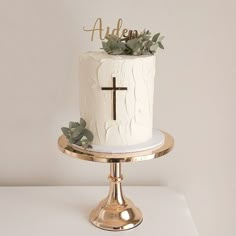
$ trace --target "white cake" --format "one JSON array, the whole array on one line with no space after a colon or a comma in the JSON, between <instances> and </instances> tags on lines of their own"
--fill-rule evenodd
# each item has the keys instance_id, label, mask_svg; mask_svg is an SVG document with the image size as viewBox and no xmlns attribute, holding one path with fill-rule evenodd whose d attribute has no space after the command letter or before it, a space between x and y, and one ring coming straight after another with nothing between
<instances>
[{"instance_id":1,"label":"white cake","mask_svg":"<svg viewBox=\"0 0 236 236\"><path fill-rule=\"evenodd\" d=\"M153 109L154 78L155 76L155 56L145 56L109 55L104 52L88 52L80 55L79 68L79 95L80 115L87 123L87 128L91 130L94 136L93 144L118 146L123 145L132 145L145 142L152 137ZM116 82L116 90L114 95L113 83Z\"/></svg>"}]
</instances>

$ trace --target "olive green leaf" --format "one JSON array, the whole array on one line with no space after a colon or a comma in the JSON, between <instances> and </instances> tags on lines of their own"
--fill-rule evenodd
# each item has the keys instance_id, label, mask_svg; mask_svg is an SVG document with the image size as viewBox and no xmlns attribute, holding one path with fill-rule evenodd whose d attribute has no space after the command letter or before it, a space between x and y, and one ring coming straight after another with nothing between
<instances>
[{"instance_id":1,"label":"olive green leaf","mask_svg":"<svg viewBox=\"0 0 236 236\"><path fill-rule=\"evenodd\" d=\"M163 40L164 36L160 36L160 33L158 33L153 36L149 30L145 30L138 35L132 36L131 38L127 37L128 36L119 38L118 36L114 35L107 35L105 40L103 41L102 42L102 47L108 54L117 55L133 55L137 56L142 55L153 55L159 47L164 50L164 45L160 42Z\"/></svg>"},{"instance_id":2,"label":"olive green leaf","mask_svg":"<svg viewBox=\"0 0 236 236\"><path fill-rule=\"evenodd\" d=\"M69 128L66 127L62 127L61 129L63 133L66 137L67 138L69 143L72 144L76 144L85 148L92 148L91 143L93 140L93 135L91 131L89 129L85 128L86 126L86 122L82 117L80 120L80 124L79 122L69 122Z\"/></svg>"},{"instance_id":3,"label":"olive green leaf","mask_svg":"<svg viewBox=\"0 0 236 236\"><path fill-rule=\"evenodd\" d=\"M158 33L154 35L152 39L153 42L157 42L157 40L160 35L160 33Z\"/></svg>"},{"instance_id":4,"label":"olive green leaf","mask_svg":"<svg viewBox=\"0 0 236 236\"><path fill-rule=\"evenodd\" d=\"M159 46L158 43L156 44L152 44L154 45L150 46L150 50L152 51L156 51Z\"/></svg>"},{"instance_id":5,"label":"olive green leaf","mask_svg":"<svg viewBox=\"0 0 236 236\"><path fill-rule=\"evenodd\" d=\"M127 40L127 45L130 49L134 50L138 47L139 43L138 39L137 38L133 38L135 39L132 39L128 41Z\"/></svg>"},{"instance_id":6,"label":"olive green leaf","mask_svg":"<svg viewBox=\"0 0 236 236\"><path fill-rule=\"evenodd\" d=\"M70 129L66 127L62 127L61 129L64 135L67 137L69 134Z\"/></svg>"},{"instance_id":7,"label":"olive green leaf","mask_svg":"<svg viewBox=\"0 0 236 236\"><path fill-rule=\"evenodd\" d=\"M93 140L93 135L91 131L85 128L84 128L82 132L81 133L89 140Z\"/></svg>"},{"instance_id":8,"label":"olive green leaf","mask_svg":"<svg viewBox=\"0 0 236 236\"><path fill-rule=\"evenodd\" d=\"M162 43L160 42L158 42L159 47L162 49L164 49L164 47Z\"/></svg>"},{"instance_id":9,"label":"olive green leaf","mask_svg":"<svg viewBox=\"0 0 236 236\"><path fill-rule=\"evenodd\" d=\"M86 121L82 118L80 118L80 126L84 128L85 128L86 124Z\"/></svg>"}]
</instances>

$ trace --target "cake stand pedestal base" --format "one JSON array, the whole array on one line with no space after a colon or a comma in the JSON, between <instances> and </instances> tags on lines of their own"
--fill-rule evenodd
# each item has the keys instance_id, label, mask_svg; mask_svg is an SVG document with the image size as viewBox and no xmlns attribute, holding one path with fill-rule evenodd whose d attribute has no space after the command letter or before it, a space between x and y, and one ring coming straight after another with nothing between
<instances>
[{"instance_id":1,"label":"cake stand pedestal base","mask_svg":"<svg viewBox=\"0 0 236 236\"><path fill-rule=\"evenodd\" d=\"M142 222L142 214L140 210L132 203L132 201L123 196L121 182L123 178L121 172L121 163L110 163L110 173L109 177L110 183L110 188L108 196L100 202L98 206L91 212L90 216L90 220L95 226L105 230L116 231L128 230L137 226Z\"/></svg>"},{"instance_id":2,"label":"cake stand pedestal base","mask_svg":"<svg viewBox=\"0 0 236 236\"><path fill-rule=\"evenodd\" d=\"M79 149L69 144L65 136L63 135L58 138L58 147L63 153L75 158L84 160L110 164L110 173L109 177L110 183L110 188L108 196L103 200L99 204L90 214L90 222L99 228L112 231L119 231L131 229L137 226L141 223L143 218L140 210L128 199L123 196L121 183L122 179L121 168L121 163L142 161L154 159L167 154L173 148L174 140L172 136L165 132L161 131L162 135L164 135L164 142L159 146L155 146L154 144L159 143L154 134L150 142L150 148L140 151L131 151L127 150L121 153L115 152L98 152L88 149Z\"/></svg>"}]
</instances>

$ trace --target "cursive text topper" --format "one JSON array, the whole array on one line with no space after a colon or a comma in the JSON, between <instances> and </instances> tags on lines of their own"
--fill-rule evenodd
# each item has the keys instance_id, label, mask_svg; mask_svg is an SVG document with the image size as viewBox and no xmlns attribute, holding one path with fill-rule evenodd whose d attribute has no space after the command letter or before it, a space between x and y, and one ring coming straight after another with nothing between
<instances>
[{"instance_id":1,"label":"cursive text topper","mask_svg":"<svg viewBox=\"0 0 236 236\"><path fill-rule=\"evenodd\" d=\"M92 29L88 29L84 27L83 28L84 31L91 32L91 41L93 41L95 32L98 32L98 35L100 40L104 40L106 37L106 36L111 34L116 36L120 38L124 37L127 38L127 37L130 39L138 36L138 34L139 34L137 30L129 30L125 28L123 29L121 29L123 21L121 20L123 19L118 19L116 28L115 28L111 31L109 26L106 27L106 31L104 35L103 23L102 25L102 20L103 19L99 18L95 21L94 25Z\"/></svg>"}]
</instances>

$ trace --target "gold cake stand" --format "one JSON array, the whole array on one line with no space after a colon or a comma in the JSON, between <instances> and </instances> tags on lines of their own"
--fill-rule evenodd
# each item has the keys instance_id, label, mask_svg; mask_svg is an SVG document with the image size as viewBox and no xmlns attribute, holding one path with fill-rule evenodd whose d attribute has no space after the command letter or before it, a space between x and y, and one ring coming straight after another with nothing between
<instances>
[{"instance_id":1,"label":"gold cake stand","mask_svg":"<svg viewBox=\"0 0 236 236\"><path fill-rule=\"evenodd\" d=\"M64 135L60 136L58 140L58 146L61 151L66 154L72 157L84 160L91 161L106 163L110 163L110 173L109 177L110 183L110 187L108 195L105 199L103 199L95 209L93 209L90 215L90 219L91 223L100 228L105 230L116 231L127 230L133 228L137 226L141 223L143 219L141 211L134 205L132 201L128 199L123 195L121 183L123 177L121 173L121 162L134 162L154 159L164 155L171 151L173 147L174 141L173 137L167 133L162 131L165 136L165 140L164 144L158 147L148 150L130 153L105 153L95 152L88 150L82 150L75 149L69 145L67 140Z\"/></svg>"}]
</instances>

